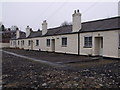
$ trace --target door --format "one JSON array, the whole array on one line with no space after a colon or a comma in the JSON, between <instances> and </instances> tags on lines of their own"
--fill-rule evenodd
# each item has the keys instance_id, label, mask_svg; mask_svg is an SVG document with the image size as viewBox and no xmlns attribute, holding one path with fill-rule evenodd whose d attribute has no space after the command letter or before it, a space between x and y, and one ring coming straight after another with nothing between
<instances>
[{"instance_id":1,"label":"door","mask_svg":"<svg viewBox=\"0 0 120 90\"><path fill-rule=\"evenodd\" d=\"M52 47L51 47L53 52L55 52L55 39L52 39Z\"/></svg>"},{"instance_id":2,"label":"door","mask_svg":"<svg viewBox=\"0 0 120 90\"><path fill-rule=\"evenodd\" d=\"M22 50L22 45L23 43L21 39L21 41L21 48Z\"/></svg>"},{"instance_id":3,"label":"door","mask_svg":"<svg viewBox=\"0 0 120 90\"><path fill-rule=\"evenodd\" d=\"M100 48L99 51L100 49L99 55L102 56L103 54L103 37L101 37L100 40Z\"/></svg>"},{"instance_id":4,"label":"door","mask_svg":"<svg viewBox=\"0 0 120 90\"><path fill-rule=\"evenodd\" d=\"M31 40L31 50L33 50L33 40Z\"/></svg>"},{"instance_id":5,"label":"door","mask_svg":"<svg viewBox=\"0 0 120 90\"><path fill-rule=\"evenodd\" d=\"M97 55L102 56L103 54L103 37L95 37L95 48L94 52L95 50L95 55Z\"/></svg>"}]
</instances>

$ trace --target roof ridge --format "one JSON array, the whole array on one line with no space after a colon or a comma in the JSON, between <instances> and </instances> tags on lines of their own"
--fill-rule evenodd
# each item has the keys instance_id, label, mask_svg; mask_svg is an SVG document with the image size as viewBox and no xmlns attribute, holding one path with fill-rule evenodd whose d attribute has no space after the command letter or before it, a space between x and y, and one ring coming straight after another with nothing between
<instances>
[{"instance_id":1,"label":"roof ridge","mask_svg":"<svg viewBox=\"0 0 120 90\"><path fill-rule=\"evenodd\" d=\"M59 26L57 27L50 28L47 30L56 29L61 28L66 26ZM68 25L65 27L71 26L73 25Z\"/></svg>"},{"instance_id":2,"label":"roof ridge","mask_svg":"<svg viewBox=\"0 0 120 90\"><path fill-rule=\"evenodd\" d=\"M95 22L100 21L108 20L118 18L120 18L120 16L115 16L117 17L113 17L107 18L99 19L91 21L82 22L82 24L87 23Z\"/></svg>"}]
</instances>

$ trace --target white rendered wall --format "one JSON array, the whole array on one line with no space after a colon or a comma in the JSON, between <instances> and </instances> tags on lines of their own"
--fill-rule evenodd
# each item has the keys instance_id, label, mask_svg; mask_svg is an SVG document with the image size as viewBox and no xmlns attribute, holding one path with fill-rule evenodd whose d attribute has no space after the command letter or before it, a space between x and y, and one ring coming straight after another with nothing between
<instances>
[{"instance_id":1,"label":"white rendered wall","mask_svg":"<svg viewBox=\"0 0 120 90\"><path fill-rule=\"evenodd\" d=\"M10 47L10 43L0 43L0 48Z\"/></svg>"},{"instance_id":2,"label":"white rendered wall","mask_svg":"<svg viewBox=\"0 0 120 90\"><path fill-rule=\"evenodd\" d=\"M35 38L33 39L34 43L34 50L39 50L40 49L42 51L47 51L52 52L52 41L49 47L45 44L47 43L46 40L48 39L53 40L51 39L55 39L55 52L65 53L78 54L78 37L77 39L78 35L76 34L70 34L66 35L62 35L52 36L45 37ZM67 37L67 47L62 47L62 37ZM40 43L39 46L36 46L35 43L36 40L39 40Z\"/></svg>"},{"instance_id":3,"label":"white rendered wall","mask_svg":"<svg viewBox=\"0 0 120 90\"><path fill-rule=\"evenodd\" d=\"M118 31L116 30L112 31L108 31L98 32L82 33L80 35L80 43L81 41L80 46L80 54L83 55L88 55L89 54L96 55L95 50L95 37L103 37L103 56L108 57L113 57L118 58ZM92 48L84 48L84 36L86 36L87 35L91 35L92 37Z\"/></svg>"}]
</instances>

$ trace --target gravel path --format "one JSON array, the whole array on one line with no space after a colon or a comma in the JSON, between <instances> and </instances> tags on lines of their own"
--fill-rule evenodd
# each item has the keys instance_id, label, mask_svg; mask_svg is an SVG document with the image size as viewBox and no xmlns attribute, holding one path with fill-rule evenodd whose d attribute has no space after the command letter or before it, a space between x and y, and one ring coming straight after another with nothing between
<instances>
[{"instance_id":1,"label":"gravel path","mask_svg":"<svg viewBox=\"0 0 120 90\"><path fill-rule=\"evenodd\" d=\"M51 62L39 59L32 58L18 54L6 51L3 50L3 52L14 56L19 57L22 59L27 59L38 62L45 64L49 64L48 65L57 67L58 65L58 67L63 65L53 63Z\"/></svg>"},{"instance_id":2,"label":"gravel path","mask_svg":"<svg viewBox=\"0 0 120 90\"><path fill-rule=\"evenodd\" d=\"M95 66L90 68L82 69L76 69L76 70L71 68L69 69L52 67L48 65L33 61L27 59L23 59L19 57L15 56L5 53L3 53L2 66L2 71L3 89L8 88L32 88L36 89L41 88L120 88L120 62L118 61L114 63L107 64L99 66Z\"/></svg>"}]
</instances>

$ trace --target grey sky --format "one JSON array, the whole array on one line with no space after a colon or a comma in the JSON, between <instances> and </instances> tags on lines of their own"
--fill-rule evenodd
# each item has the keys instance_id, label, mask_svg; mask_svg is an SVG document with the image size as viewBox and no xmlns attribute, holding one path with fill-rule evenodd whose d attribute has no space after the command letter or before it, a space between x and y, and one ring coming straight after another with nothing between
<instances>
[{"instance_id":1,"label":"grey sky","mask_svg":"<svg viewBox=\"0 0 120 90\"><path fill-rule=\"evenodd\" d=\"M2 19L3 25L4 23L6 27L10 27L13 25L17 25L20 29L25 30L26 26L28 25L34 29L32 30L37 30L39 27L41 30L41 24L43 20L47 20L48 24L48 28L50 28L60 26L61 23L65 21L71 22L72 20L72 16L73 12L75 9L79 9L82 14L82 21L90 21L103 18L113 17L118 15L118 2L99 2L95 1L97 2L3 2L0 6L0 8L2 4Z\"/></svg>"}]
</instances>

